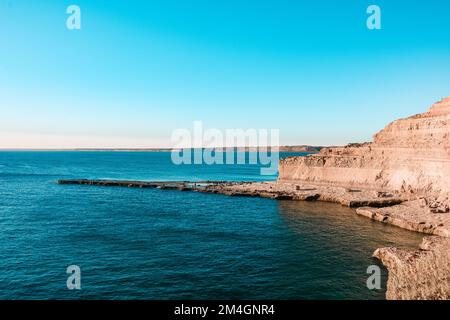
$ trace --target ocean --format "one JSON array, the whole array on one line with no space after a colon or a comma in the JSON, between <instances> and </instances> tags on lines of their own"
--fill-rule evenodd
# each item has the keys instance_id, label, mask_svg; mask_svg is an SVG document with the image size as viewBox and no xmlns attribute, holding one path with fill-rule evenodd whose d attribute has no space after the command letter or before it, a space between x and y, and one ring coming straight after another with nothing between
<instances>
[{"instance_id":1,"label":"ocean","mask_svg":"<svg viewBox=\"0 0 450 320\"><path fill-rule=\"evenodd\" d=\"M173 165L169 153L142 152L76 151L45 152L35 151L0 151L0 299L384 299L388 272L371 255L376 248L386 246L417 247L421 240L421 235L357 216L353 210L336 204L287 201L168 190L68 185L57 185L56 180L75 178L149 180L214 180L247 181L275 180L277 176L260 176L260 165ZM382 289L370 291L366 285L369 265L381 266ZM68 276L66 270L69 265L78 265L81 271L81 290L68 290L66 283Z\"/></svg>"}]
</instances>

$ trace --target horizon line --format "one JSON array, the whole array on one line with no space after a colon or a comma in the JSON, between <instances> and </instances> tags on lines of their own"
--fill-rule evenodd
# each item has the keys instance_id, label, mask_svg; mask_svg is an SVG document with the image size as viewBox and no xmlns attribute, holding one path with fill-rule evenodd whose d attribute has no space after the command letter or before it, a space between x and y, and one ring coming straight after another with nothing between
<instances>
[{"instance_id":1,"label":"horizon line","mask_svg":"<svg viewBox=\"0 0 450 320\"><path fill-rule=\"evenodd\" d=\"M207 147L187 147L183 148L163 147L137 148L114 148L116 147L108 148L101 147L83 148L85 147L75 148L0 148L0 151L156 151L168 151L192 149L232 149L243 149L280 148L319 148L330 147L332 146L314 145L285 145L281 146L241 146L223 147L219 146Z\"/></svg>"}]
</instances>

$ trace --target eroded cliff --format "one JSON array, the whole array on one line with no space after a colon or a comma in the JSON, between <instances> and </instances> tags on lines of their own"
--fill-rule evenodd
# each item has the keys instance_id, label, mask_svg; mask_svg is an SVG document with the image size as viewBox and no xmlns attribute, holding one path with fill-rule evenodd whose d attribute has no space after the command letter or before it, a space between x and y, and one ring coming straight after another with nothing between
<instances>
[{"instance_id":1,"label":"eroded cliff","mask_svg":"<svg viewBox=\"0 0 450 320\"><path fill-rule=\"evenodd\" d=\"M391 123L375 135L373 142L361 144L354 144L343 147L323 148L320 153L306 157L290 157L280 161L279 176L279 181L301 181L353 187L401 191L407 192L439 195L450 193L450 184L447 180L450 174L450 97L433 105L428 112L397 120Z\"/></svg>"},{"instance_id":2,"label":"eroded cliff","mask_svg":"<svg viewBox=\"0 0 450 320\"><path fill-rule=\"evenodd\" d=\"M357 213L378 221L395 225L407 229L437 236L425 238L419 250L413 251L394 248L380 248L375 251L374 256L380 259L389 271L387 299L450 299L450 140L450 97L437 102L426 112L392 122L374 136L373 142L322 149L320 153L304 157L291 157L280 161L278 184L314 184L331 189L338 187L351 189L372 190L382 194L392 192L398 199L404 199L402 203L379 208L361 207L357 209Z\"/></svg>"}]
</instances>

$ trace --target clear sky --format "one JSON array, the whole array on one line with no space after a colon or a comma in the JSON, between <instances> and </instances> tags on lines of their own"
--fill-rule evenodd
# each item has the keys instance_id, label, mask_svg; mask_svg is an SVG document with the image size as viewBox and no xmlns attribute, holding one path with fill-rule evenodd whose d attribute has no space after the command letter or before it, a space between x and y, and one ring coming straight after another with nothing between
<instances>
[{"instance_id":1,"label":"clear sky","mask_svg":"<svg viewBox=\"0 0 450 320\"><path fill-rule=\"evenodd\" d=\"M192 128L194 120L201 120L206 128L280 128L281 144L331 145L370 140L372 135L393 119L425 111L432 103L450 94L450 0L348 0L344 1L256 0L184 0L136 1L92 0L50 1L0 0L0 148L139 147L170 147L170 135L175 128ZM76 3L81 9L81 30L67 30L66 25L66 7ZM371 3L381 7L382 30L370 30L366 28L367 8Z\"/></svg>"}]
</instances>

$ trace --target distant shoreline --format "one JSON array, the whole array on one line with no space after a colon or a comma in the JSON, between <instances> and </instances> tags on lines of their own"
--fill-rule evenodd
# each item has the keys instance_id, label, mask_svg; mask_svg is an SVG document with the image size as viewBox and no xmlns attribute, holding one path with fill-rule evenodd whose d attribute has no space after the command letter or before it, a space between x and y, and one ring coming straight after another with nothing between
<instances>
[{"instance_id":1,"label":"distant shoreline","mask_svg":"<svg viewBox=\"0 0 450 320\"><path fill-rule=\"evenodd\" d=\"M0 152L3 151L88 151L121 152L165 152L180 151L183 149L177 148L57 148L53 149L39 148L34 149L28 148L7 148L1 149L0 147ZM324 146L318 146L301 145L297 146L280 146L278 152L305 152L316 153L320 151ZM271 149L270 145L269 147L242 147L226 148L214 147L211 149L215 150L251 152L255 152L259 150ZM198 149L196 148L185 148L188 149Z\"/></svg>"}]
</instances>

